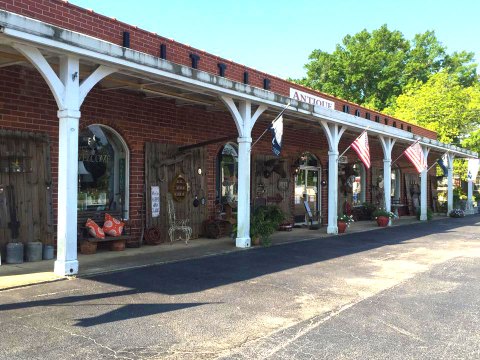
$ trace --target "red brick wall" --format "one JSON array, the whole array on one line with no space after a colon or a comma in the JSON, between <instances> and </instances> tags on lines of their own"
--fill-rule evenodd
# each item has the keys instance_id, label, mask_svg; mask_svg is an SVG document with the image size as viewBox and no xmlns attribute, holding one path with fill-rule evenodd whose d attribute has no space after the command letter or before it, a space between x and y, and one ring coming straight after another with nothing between
<instances>
[{"instance_id":1,"label":"red brick wall","mask_svg":"<svg viewBox=\"0 0 480 360\"><path fill-rule=\"evenodd\" d=\"M104 91L95 87L88 96L81 110L82 115L80 124L82 128L94 123L108 125L120 133L127 143L130 151L130 217L138 222L144 179L144 143L148 141L185 145L237 134L234 122L228 112L208 112L201 107L193 106L177 107L173 101L158 98L147 100L139 94L122 91ZM38 72L17 66L0 69L0 128L49 134L51 144L51 164L54 187L54 209L57 203L58 145L58 130L57 107L52 95L45 82ZM284 134L284 144L281 156L295 160L306 150L317 156L322 166L322 178L327 180L328 146L323 132L319 127L309 131L293 130L286 127ZM208 206L210 214L214 213L215 191L215 171L216 157L221 143L208 146L207 182ZM377 140L371 137L372 166L383 168L383 153ZM253 149L253 155L260 153L271 154L271 139L268 133ZM268 125L268 121L260 119L254 129L252 138L256 139ZM322 213L326 220L327 213L328 187L322 187ZM411 165L402 158L399 164L404 172L415 172ZM354 137L344 137L339 147L341 152L353 141ZM351 150L347 153L350 161L356 161L356 155ZM396 145L393 158L401 154L403 149ZM370 200L369 179L367 185L367 201Z\"/></svg>"},{"instance_id":2,"label":"red brick wall","mask_svg":"<svg viewBox=\"0 0 480 360\"><path fill-rule=\"evenodd\" d=\"M120 45L122 44L124 31L128 31L130 35L130 41L132 49L156 56L160 55L160 44L167 44L167 60L180 64L191 66L190 54L194 53L200 56L199 69L214 74L218 74L218 63L221 62L227 65L225 77L243 83L243 71L248 71L251 85L256 87L263 88L263 79L268 78L271 82L271 91L288 96L291 87L334 101L336 110L342 111L344 105L349 105L351 114L355 114L356 109L360 111L360 116L365 117L366 112L370 113L372 122L376 115L380 116L380 122L383 124L386 117L391 127L394 121L399 129L403 123L405 131L409 125L413 133L436 139L436 133L421 127L409 124L405 122L362 107L352 103L294 84L282 79L233 62L160 36L154 33L143 30L136 27L59 0L11 0L7 1L0 1L0 8L12 12L39 20L57 26L85 34Z\"/></svg>"}]
</instances>

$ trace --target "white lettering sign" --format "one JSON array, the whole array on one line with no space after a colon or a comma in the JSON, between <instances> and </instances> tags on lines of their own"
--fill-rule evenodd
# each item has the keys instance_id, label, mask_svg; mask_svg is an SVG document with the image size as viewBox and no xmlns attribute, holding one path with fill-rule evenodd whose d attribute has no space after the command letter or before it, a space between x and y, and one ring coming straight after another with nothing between
<instances>
[{"instance_id":1,"label":"white lettering sign","mask_svg":"<svg viewBox=\"0 0 480 360\"><path fill-rule=\"evenodd\" d=\"M298 101L304 102L309 104L322 106L330 109L334 109L336 104L332 101L316 96L310 94L293 88L290 88L290 98L294 99Z\"/></svg>"},{"instance_id":2,"label":"white lettering sign","mask_svg":"<svg viewBox=\"0 0 480 360\"><path fill-rule=\"evenodd\" d=\"M152 218L154 218L159 217L160 213L160 193L159 186L151 186L151 202Z\"/></svg>"}]
</instances>

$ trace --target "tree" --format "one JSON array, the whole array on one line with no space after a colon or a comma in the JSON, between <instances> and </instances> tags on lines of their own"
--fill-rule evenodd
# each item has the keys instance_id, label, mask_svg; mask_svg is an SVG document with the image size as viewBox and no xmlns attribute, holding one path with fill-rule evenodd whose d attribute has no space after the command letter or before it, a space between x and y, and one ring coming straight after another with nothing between
<instances>
[{"instance_id":1,"label":"tree","mask_svg":"<svg viewBox=\"0 0 480 360\"><path fill-rule=\"evenodd\" d=\"M386 24L378 29L371 32L364 30L354 35L348 35L343 38L342 43L337 45L335 51L331 54L318 49L314 50L309 57L310 62L305 65L307 76L300 80L293 80L304 85L377 110L382 110L388 107L394 107L397 97L406 90L424 83L429 79L431 75L443 71L456 75L461 86L469 86L477 81L476 66L473 62L473 53L463 52L448 55L445 48L438 40L433 31L427 31L422 34L417 34L411 42L405 39L402 33L398 31L390 31Z\"/></svg>"},{"instance_id":2,"label":"tree","mask_svg":"<svg viewBox=\"0 0 480 360\"><path fill-rule=\"evenodd\" d=\"M478 82L469 87L463 87L460 80L456 75L445 70L431 76L425 84L418 81L407 88L405 94L400 95L397 99L395 107L388 110L397 118L404 119L437 132L439 140L446 143L453 143L460 145L461 140L467 138L472 131L476 131L480 123L480 86Z\"/></svg>"}]
</instances>

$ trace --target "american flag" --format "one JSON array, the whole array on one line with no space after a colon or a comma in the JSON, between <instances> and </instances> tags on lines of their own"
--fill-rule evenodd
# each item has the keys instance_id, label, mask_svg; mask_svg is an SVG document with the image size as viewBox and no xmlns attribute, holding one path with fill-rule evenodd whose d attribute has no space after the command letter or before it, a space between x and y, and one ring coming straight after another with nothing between
<instances>
[{"instance_id":1,"label":"american flag","mask_svg":"<svg viewBox=\"0 0 480 360\"><path fill-rule=\"evenodd\" d=\"M367 131L364 131L351 145L351 146L356 152L360 159L366 167L366 168L370 168L371 163L370 162L370 158L369 147Z\"/></svg>"},{"instance_id":2,"label":"american flag","mask_svg":"<svg viewBox=\"0 0 480 360\"><path fill-rule=\"evenodd\" d=\"M427 162L424 156L422 148L418 141L417 141L409 147L404 151L405 155L412 163L415 167L420 174L422 171L427 169Z\"/></svg>"}]
</instances>

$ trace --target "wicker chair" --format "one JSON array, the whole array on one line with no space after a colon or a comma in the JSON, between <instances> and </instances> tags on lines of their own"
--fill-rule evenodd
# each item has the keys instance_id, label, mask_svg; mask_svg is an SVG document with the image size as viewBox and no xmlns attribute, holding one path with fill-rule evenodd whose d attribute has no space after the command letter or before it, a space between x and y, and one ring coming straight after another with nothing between
<instances>
[{"instance_id":1,"label":"wicker chair","mask_svg":"<svg viewBox=\"0 0 480 360\"><path fill-rule=\"evenodd\" d=\"M171 193L167 193L168 216L169 220L169 227L168 231L170 240L172 242L178 240L184 240L187 245L192 233L192 228L188 224L190 219L178 220L176 219L174 203ZM184 237L180 236L177 238L175 238L175 232L184 232Z\"/></svg>"}]
</instances>

